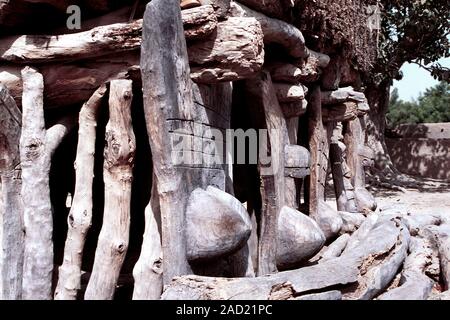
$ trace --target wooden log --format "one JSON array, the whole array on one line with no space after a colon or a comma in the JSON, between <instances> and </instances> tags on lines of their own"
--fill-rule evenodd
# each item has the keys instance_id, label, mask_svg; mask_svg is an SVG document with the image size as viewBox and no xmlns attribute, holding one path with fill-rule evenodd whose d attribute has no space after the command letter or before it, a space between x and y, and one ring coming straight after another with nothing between
<instances>
[{"instance_id":1,"label":"wooden log","mask_svg":"<svg viewBox=\"0 0 450 320\"><path fill-rule=\"evenodd\" d=\"M132 52L123 54L103 57L92 60L82 61L71 64L53 64L53 63L42 65L40 70L45 80L44 99L45 108L56 108L74 105L80 105L87 101L97 89L104 83L116 79L127 79L140 80L139 69L139 52ZM20 66L14 65L10 65L3 67L0 71L0 83L4 84L9 89L17 104L21 106L22 86L22 81L20 73Z\"/></svg>"},{"instance_id":2,"label":"wooden log","mask_svg":"<svg viewBox=\"0 0 450 320\"><path fill-rule=\"evenodd\" d=\"M200 0L201 4L204 5L212 5L214 9L216 12L217 17L221 19L226 19L230 9L231 0Z\"/></svg>"},{"instance_id":3,"label":"wooden log","mask_svg":"<svg viewBox=\"0 0 450 320\"><path fill-rule=\"evenodd\" d=\"M337 211L332 208L324 201L325 187L329 159L329 145L331 138L331 132L323 127L320 87L315 87L312 92L310 98L309 121L309 126L308 130L309 136L309 145L311 156L311 169L310 182L309 205L309 215L319 224L327 239L337 235L342 225L342 220Z\"/></svg>"},{"instance_id":4,"label":"wooden log","mask_svg":"<svg viewBox=\"0 0 450 320\"><path fill-rule=\"evenodd\" d=\"M324 122L332 122L330 121L339 122L344 122L356 119L358 116L358 104L352 101L348 101L340 104L330 105L322 109L323 119Z\"/></svg>"},{"instance_id":5,"label":"wooden log","mask_svg":"<svg viewBox=\"0 0 450 320\"><path fill-rule=\"evenodd\" d=\"M237 278L233 279L193 276L176 277L165 290L162 296L163 300L246 300L290 299L304 292L326 288L336 285L343 285L356 282L358 277L359 271L358 266L360 262L348 259L341 261L335 260L322 264L289 271L280 272L274 275L264 276L253 278Z\"/></svg>"},{"instance_id":6,"label":"wooden log","mask_svg":"<svg viewBox=\"0 0 450 320\"><path fill-rule=\"evenodd\" d=\"M356 232L353 233L348 241L347 245L344 251L345 254L345 251L349 252L356 247L362 244L363 240L367 237L374 227L378 221L379 219L378 215L374 214L370 214Z\"/></svg>"},{"instance_id":7,"label":"wooden log","mask_svg":"<svg viewBox=\"0 0 450 320\"><path fill-rule=\"evenodd\" d=\"M291 7L291 1L281 0L266 0L262 2L257 0L240 0L239 3L241 3L256 11L263 13L268 16L280 19L286 18L288 9Z\"/></svg>"},{"instance_id":8,"label":"wooden log","mask_svg":"<svg viewBox=\"0 0 450 320\"><path fill-rule=\"evenodd\" d=\"M191 78L195 81L201 83L207 83L223 81L233 81L248 78L260 71L264 60L264 55L263 36L260 25L256 19L252 18L235 18L231 17L225 21L218 23L216 31L213 36L200 42L195 42L189 46L189 60L191 64Z\"/></svg>"},{"instance_id":9,"label":"wooden log","mask_svg":"<svg viewBox=\"0 0 450 320\"><path fill-rule=\"evenodd\" d=\"M187 257L189 261L206 260L216 259L233 253L242 248L249 238L251 231L251 222L247 212L238 200L226 193L215 188L208 187L207 192L201 189L197 189L192 192L190 196L186 211L186 235Z\"/></svg>"},{"instance_id":10,"label":"wooden log","mask_svg":"<svg viewBox=\"0 0 450 320\"><path fill-rule=\"evenodd\" d=\"M321 300L342 300L342 294L341 292L337 290L332 290L334 291L330 291L319 293L317 293L302 295L293 299L294 300L300 300L307 301L312 300L316 301Z\"/></svg>"},{"instance_id":11,"label":"wooden log","mask_svg":"<svg viewBox=\"0 0 450 320\"><path fill-rule=\"evenodd\" d=\"M363 214L355 212L338 211L338 212L341 217L343 222L341 230L341 233L352 233L356 231L362 224L365 220L365 216Z\"/></svg>"},{"instance_id":12,"label":"wooden log","mask_svg":"<svg viewBox=\"0 0 450 320\"><path fill-rule=\"evenodd\" d=\"M329 91L325 91L321 92L322 102L323 105L329 105L341 103L348 101L353 101L361 104L366 103L367 105L367 100L364 93L355 91L352 87L343 87L345 88L340 88L336 90Z\"/></svg>"},{"instance_id":13,"label":"wooden log","mask_svg":"<svg viewBox=\"0 0 450 320\"><path fill-rule=\"evenodd\" d=\"M299 67L292 64L278 62L268 66L268 70L270 71L273 82L282 82L294 84L298 84L301 80L302 74L302 69Z\"/></svg>"},{"instance_id":14,"label":"wooden log","mask_svg":"<svg viewBox=\"0 0 450 320\"><path fill-rule=\"evenodd\" d=\"M2 251L1 259L0 280L0 299L5 300L20 300L22 297L22 278L24 258L24 243L23 208L21 196L21 191L22 185L19 144L22 124L22 114L5 86L0 85L0 179L1 183L0 192L0 214L2 218L0 226L1 232L0 238Z\"/></svg>"},{"instance_id":15,"label":"wooden log","mask_svg":"<svg viewBox=\"0 0 450 320\"><path fill-rule=\"evenodd\" d=\"M400 286L391 290L390 290L378 297L379 300L426 300L431 292L434 284L432 280L425 274L427 267L432 264L432 260L433 252L432 245L426 238L420 237L412 237L409 246L409 254L404 262L403 269L400 280Z\"/></svg>"},{"instance_id":16,"label":"wooden log","mask_svg":"<svg viewBox=\"0 0 450 320\"><path fill-rule=\"evenodd\" d=\"M427 231L433 235L433 243L437 246L438 250L441 269L441 277L443 281L444 285L444 290L449 290L450 286L450 226L445 224L440 226L429 226L425 228Z\"/></svg>"},{"instance_id":17,"label":"wooden log","mask_svg":"<svg viewBox=\"0 0 450 320\"><path fill-rule=\"evenodd\" d=\"M109 300L113 298L121 268L128 248L131 204L131 186L133 178L132 170L134 165L135 143L135 137L133 132L131 119L132 85L132 80L115 80L110 83L109 112L110 118L106 127L105 139L104 166L105 200L103 223L99 236L92 273L85 294L85 300Z\"/></svg>"},{"instance_id":18,"label":"wooden log","mask_svg":"<svg viewBox=\"0 0 450 320\"><path fill-rule=\"evenodd\" d=\"M183 31L180 6L178 0L154 0L147 4L144 17L142 46L141 51L141 69L144 99L144 110L152 155L154 174L157 181L158 196L160 201L164 283L167 284L173 277L191 272L186 255L185 220L185 210L189 193L186 184L188 176L185 169L177 167L173 164L172 153L173 147L170 143L170 132L168 119L181 119L181 114L194 110L193 91L189 76L190 72L187 49Z\"/></svg>"},{"instance_id":19,"label":"wooden log","mask_svg":"<svg viewBox=\"0 0 450 320\"><path fill-rule=\"evenodd\" d=\"M279 270L285 270L297 266L302 262L313 256L315 254L321 249L325 242L325 236L315 221L297 210L284 206L281 210L278 223L277 261L277 266Z\"/></svg>"},{"instance_id":20,"label":"wooden log","mask_svg":"<svg viewBox=\"0 0 450 320\"><path fill-rule=\"evenodd\" d=\"M163 287L162 253L161 238L157 221L160 220L160 212L156 179L153 176L152 184L152 188L150 201L145 210L145 227L141 252L138 260L133 270L134 285L133 294L133 300L159 300L162 293Z\"/></svg>"},{"instance_id":21,"label":"wooden log","mask_svg":"<svg viewBox=\"0 0 450 320\"><path fill-rule=\"evenodd\" d=\"M272 18L251 9L237 2L232 2L230 14L234 17L253 17L257 19L261 26L264 36L264 43L268 44L273 43L281 45L287 52L290 55L294 58L308 58L309 52L305 45L305 40L301 31L292 25L280 20Z\"/></svg>"},{"instance_id":22,"label":"wooden log","mask_svg":"<svg viewBox=\"0 0 450 320\"><path fill-rule=\"evenodd\" d=\"M294 118L304 115L306 112L308 103L306 99L297 102L285 103L280 103L281 111L282 109L283 114L287 119Z\"/></svg>"},{"instance_id":23,"label":"wooden log","mask_svg":"<svg viewBox=\"0 0 450 320\"><path fill-rule=\"evenodd\" d=\"M305 99L306 89L307 88L301 85L294 85L282 83L274 83L274 86L279 103L284 103L299 102Z\"/></svg>"},{"instance_id":24,"label":"wooden log","mask_svg":"<svg viewBox=\"0 0 450 320\"><path fill-rule=\"evenodd\" d=\"M390 244L383 256L376 253L376 255L371 254L362 269L357 285L347 290L344 294L344 299L350 299L367 300L373 298L384 290L389 285L396 275L398 270L406 258L410 237L407 228L398 220L394 221L382 221L373 228L360 244L352 249L345 250L341 257L342 258L356 254L359 252L363 252L368 249L373 250L373 247L381 245L386 247Z\"/></svg>"},{"instance_id":25,"label":"wooden log","mask_svg":"<svg viewBox=\"0 0 450 320\"><path fill-rule=\"evenodd\" d=\"M23 287L23 299L51 299L51 294L53 263L53 222L50 198L49 175L52 155L61 141L74 125L75 120L67 117L46 131L45 126L43 103L43 97L44 81L42 75L32 68L27 67L22 70L23 87L22 120L22 131L20 141L20 156L22 168L22 189L21 193L24 207L25 245L24 258Z\"/></svg>"},{"instance_id":26,"label":"wooden log","mask_svg":"<svg viewBox=\"0 0 450 320\"><path fill-rule=\"evenodd\" d=\"M129 23L116 23L109 25L97 26L90 30L70 34L54 35L35 35L13 36L3 38L0 42L0 61L7 61L17 63L43 63L50 61L78 60L107 55L113 53L134 50L138 50L141 44L142 18ZM203 6L183 11L183 21L186 25L185 32L186 39L193 40L203 38L209 35L216 29L217 23L217 19L212 6Z\"/></svg>"},{"instance_id":27,"label":"wooden log","mask_svg":"<svg viewBox=\"0 0 450 320\"><path fill-rule=\"evenodd\" d=\"M245 88L248 101L251 101L251 109L258 113L264 112L263 120L260 126L268 130L269 140L262 143L262 147L270 154L270 159L263 159L264 152L259 154L258 161L258 167L261 179L261 184L262 212L259 242L258 261L258 275L264 275L277 272L276 264L277 229L278 218L285 199L284 194L285 181L284 180L284 147L288 140L288 134L285 120L278 103L274 87L268 72L264 71L257 78L249 80L245 82Z\"/></svg>"},{"instance_id":28,"label":"wooden log","mask_svg":"<svg viewBox=\"0 0 450 320\"><path fill-rule=\"evenodd\" d=\"M64 251L63 263L59 269L57 286L55 292L55 300L75 300L79 291L81 282L81 271L83 252L86 237L92 221L94 163L96 132L96 128L101 106L102 100L107 91L106 84L97 89L91 98L82 106L79 116L79 125L77 153L74 166L76 173L75 190L72 204L68 218L68 228Z\"/></svg>"},{"instance_id":29,"label":"wooden log","mask_svg":"<svg viewBox=\"0 0 450 320\"><path fill-rule=\"evenodd\" d=\"M346 233L344 234L343 234L330 244L325 251L321 254L321 258L319 262L319 263L323 263L325 261L336 258L340 256L344 250L350 237L350 235Z\"/></svg>"}]
</instances>

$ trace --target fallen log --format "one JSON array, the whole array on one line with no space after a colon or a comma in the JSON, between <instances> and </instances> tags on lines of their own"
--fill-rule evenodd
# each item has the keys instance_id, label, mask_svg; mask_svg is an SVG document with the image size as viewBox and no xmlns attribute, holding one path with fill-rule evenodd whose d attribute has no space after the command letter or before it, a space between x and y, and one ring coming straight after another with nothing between
<instances>
[{"instance_id":1,"label":"fallen log","mask_svg":"<svg viewBox=\"0 0 450 320\"><path fill-rule=\"evenodd\" d=\"M52 208L50 198L49 176L52 156L58 145L75 124L74 118L65 118L47 130L45 128L43 100L44 82L42 75L32 68L26 67L22 70L23 87L22 120L22 131L20 141L20 157L22 168L22 188L21 192L24 209L25 243L23 281L23 299L32 300L46 300L51 299L53 260L53 225Z\"/></svg>"},{"instance_id":2,"label":"fallen log","mask_svg":"<svg viewBox=\"0 0 450 320\"><path fill-rule=\"evenodd\" d=\"M379 220L379 216L376 214L370 214L357 230L353 233L348 241L348 242L344 251L345 254L345 251L349 252L356 247L361 244L364 239L369 235L371 231Z\"/></svg>"},{"instance_id":3,"label":"fallen log","mask_svg":"<svg viewBox=\"0 0 450 320\"><path fill-rule=\"evenodd\" d=\"M450 226L445 224L440 226L429 226L425 228L426 231L432 233L434 242L438 249L441 271L441 277L444 283L444 290L449 290L450 284Z\"/></svg>"},{"instance_id":4,"label":"fallen log","mask_svg":"<svg viewBox=\"0 0 450 320\"><path fill-rule=\"evenodd\" d=\"M360 213L354 212L338 211L338 212L341 217L343 222L341 230L341 233L352 233L356 231L362 224L365 220L366 219L364 215Z\"/></svg>"},{"instance_id":5,"label":"fallen log","mask_svg":"<svg viewBox=\"0 0 450 320\"><path fill-rule=\"evenodd\" d=\"M342 294L341 292L337 290L333 290L333 291L318 293L302 295L293 299L294 300L300 300L307 301L311 300L315 301L322 300L342 300Z\"/></svg>"},{"instance_id":6,"label":"fallen log","mask_svg":"<svg viewBox=\"0 0 450 320\"><path fill-rule=\"evenodd\" d=\"M264 35L264 43L268 44L273 43L281 45L293 58L308 58L309 52L305 45L305 40L301 31L292 25L280 20L268 17L265 15L236 2L231 2L231 9L230 13L232 17L237 17L241 18L246 17L255 17L260 24Z\"/></svg>"},{"instance_id":7,"label":"fallen log","mask_svg":"<svg viewBox=\"0 0 450 320\"><path fill-rule=\"evenodd\" d=\"M303 261L311 257L321 249L325 242L325 236L315 221L297 210L284 206L281 210L278 222L277 260L277 266L279 270L285 270L297 266Z\"/></svg>"},{"instance_id":8,"label":"fallen log","mask_svg":"<svg viewBox=\"0 0 450 320\"><path fill-rule=\"evenodd\" d=\"M77 153L75 164L76 178L74 195L72 204L68 218L68 230L64 250L64 256L62 265L59 269L57 286L55 292L55 300L75 300L81 283L81 271L83 252L86 236L92 222L93 198L94 159L95 151L96 128L101 106L102 100L107 91L106 84L97 90L93 95L82 107L79 114L79 125Z\"/></svg>"},{"instance_id":9,"label":"fallen log","mask_svg":"<svg viewBox=\"0 0 450 320\"><path fill-rule=\"evenodd\" d=\"M248 241L251 231L251 222L248 214L246 210L239 201L232 196L218 189L209 186L206 191L199 189L194 190L189 197L186 213L186 235L187 257L189 261L206 260L216 259L230 254L241 248Z\"/></svg>"},{"instance_id":10,"label":"fallen log","mask_svg":"<svg viewBox=\"0 0 450 320\"><path fill-rule=\"evenodd\" d=\"M431 244L426 238L412 237L409 246L409 254L405 260L400 280L400 286L388 291L377 298L379 300L426 300L431 292L434 285L434 283L425 273L428 266L432 264L433 249L431 248Z\"/></svg>"},{"instance_id":11,"label":"fallen log","mask_svg":"<svg viewBox=\"0 0 450 320\"><path fill-rule=\"evenodd\" d=\"M45 63L49 61L79 60L111 54L125 51L138 50L141 44L142 18L129 23L116 23L109 25L97 26L90 30L71 34L53 35L32 35L14 36L3 38L0 42L0 61L5 61L17 63ZM182 18L185 25L185 37L189 40L193 40L206 37L212 33L217 27L217 19L212 6L200 6L200 7L184 10L183 9Z\"/></svg>"},{"instance_id":12,"label":"fallen log","mask_svg":"<svg viewBox=\"0 0 450 320\"><path fill-rule=\"evenodd\" d=\"M22 297L22 278L24 258L23 207L21 196L22 183L19 145L22 125L22 114L5 86L0 85L0 179L1 183L0 190L0 214L2 218L0 229L2 230L0 239L2 255L1 254L0 275L0 299L5 300L20 300Z\"/></svg>"},{"instance_id":13,"label":"fallen log","mask_svg":"<svg viewBox=\"0 0 450 320\"><path fill-rule=\"evenodd\" d=\"M321 259L320 257L319 263L322 263L328 260L336 258L340 256L344 250L350 237L350 235L346 233L339 237L327 247L327 248L321 255Z\"/></svg>"},{"instance_id":14,"label":"fallen log","mask_svg":"<svg viewBox=\"0 0 450 320\"><path fill-rule=\"evenodd\" d=\"M406 227L399 220L382 222L375 226L364 240L362 247L373 246L375 241L384 241L381 237L385 238L394 235L395 241L388 251L383 255L374 255L367 260L363 266L356 286L346 289L344 294L344 298L349 299L367 300L372 299L383 291L391 282L395 277L399 269L403 263L406 257L410 239L409 233ZM344 258L347 254L352 255L359 249L355 249L342 254L341 258Z\"/></svg>"},{"instance_id":15,"label":"fallen log","mask_svg":"<svg viewBox=\"0 0 450 320\"><path fill-rule=\"evenodd\" d=\"M85 300L112 300L122 265L128 248L131 204L131 186L133 178L132 170L134 165L134 159L136 144L131 122L132 80L113 80L110 85L109 108L109 120L106 127L105 140L104 165L105 203L102 228L99 235L92 272L85 294Z\"/></svg>"}]
</instances>

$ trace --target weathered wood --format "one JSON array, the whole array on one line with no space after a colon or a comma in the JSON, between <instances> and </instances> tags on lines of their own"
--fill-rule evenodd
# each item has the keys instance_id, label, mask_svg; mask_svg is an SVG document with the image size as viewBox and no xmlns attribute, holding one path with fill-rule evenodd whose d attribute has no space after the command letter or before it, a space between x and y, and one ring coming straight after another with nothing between
<instances>
[{"instance_id":1,"label":"weathered wood","mask_svg":"<svg viewBox=\"0 0 450 320\"><path fill-rule=\"evenodd\" d=\"M295 145L287 145L284 152L285 156L284 172L286 177L297 178L303 178L310 173L310 155L309 151L305 148L301 146Z\"/></svg>"},{"instance_id":2,"label":"weathered wood","mask_svg":"<svg viewBox=\"0 0 450 320\"><path fill-rule=\"evenodd\" d=\"M88 231L92 222L93 194L94 159L95 151L96 129L101 103L104 96L107 90L106 85L104 85L96 90L92 97L82 106L79 116L79 125L77 153L74 166L76 173L75 190L72 204L68 218L68 230L65 245L63 263L59 269L58 278L58 283L55 292L55 300L75 300L81 283L81 269L84 245Z\"/></svg>"},{"instance_id":3,"label":"weathered wood","mask_svg":"<svg viewBox=\"0 0 450 320\"><path fill-rule=\"evenodd\" d=\"M174 165L172 157L173 146L170 145L169 124L168 119L180 119L179 113L190 113L194 108L192 92L192 85L189 77L190 73L186 43L184 37L179 0L154 0L147 4L144 18L143 35L141 53L141 66L144 100L144 109L152 156L154 172L157 182L158 197L160 202L164 280L165 285L175 276L186 274L190 272L190 267L187 260L186 253L185 222L185 210L189 194L185 186L187 174L183 168L178 168Z\"/></svg>"},{"instance_id":4,"label":"weathered wood","mask_svg":"<svg viewBox=\"0 0 450 320\"><path fill-rule=\"evenodd\" d=\"M221 19L225 19L230 9L231 0L198 0L200 1L202 5L212 5L216 12L217 17Z\"/></svg>"},{"instance_id":5,"label":"weathered wood","mask_svg":"<svg viewBox=\"0 0 450 320\"><path fill-rule=\"evenodd\" d=\"M191 64L191 78L195 81L201 83L207 83L223 81L232 81L251 77L261 70L264 59L263 35L259 24L257 20L253 18L235 18L231 17L225 21L218 23L216 32L211 37L199 42L192 43L189 47L189 60Z\"/></svg>"},{"instance_id":6,"label":"weathered wood","mask_svg":"<svg viewBox=\"0 0 450 320\"><path fill-rule=\"evenodd\" d=\"M370 161L369 157L373 157L372 155L368 154L370 150L366 151L366 147L364 145L364 136L361 121L364 121L360 118L357 118L346 123L345 128L344 140L347 147L346 154L347 163L352 174L352 184L354 184L356 201L359 211L364 213L375 210L377 205L374 197L370 194L366 188L364 168L366 159Z\"/></svg>"},{"instance_id":7,"label":"weathered wood","mask_svg":"<svg viewBox=\"0 0 450 320\"><path fill-rule=\"evenodd\" d=\"M434 239L433 243L437 246L438 250L441 269L441 277L444 283L444 290L449 290L450 286L450 226L445 224L440 226L429 226L425 228L432 234Z\"/></svg>"},{"instance_id":8,"label":"weathered wood","mask_svg":"<svg viewBox=\"0 0 450 320\"><path fill-rule=\"evenodd\" d=\"M281 103L280 106L284 116L288 119L291 118L295 118L301 116L306 113L308 103L306 99L297 102L287 103Z\"/></svg>"},{"instance_id":9,"label":"weathered wood","mask_svg":"<svg viewBox=\"0 0 450 320\"><path fill-rule=\"evenodd\" d=\"M329 291L327 292L310 294L302 295L296 298L293 299L296 300L301 300L305 301L312 300L316 301L319 300L342 300L342 294L341 292L337 290L332 290L334 291Z\"/></svg>"},{"instance_id":10,"label":"weathered wood","mask_svg":"<svg viewBox=\"0 0 450 320\"><path fill-rule=\"evenodd\" d=\"M160 212L156 180L153 176L152 184L152 188L150 201L145 210L145 227L141 252L138 260L133 270L134 283L133 296L133 300L159 300L163 289L161 236L159 231L157 222L160 217Z\"/></svg>"},{"instance_id":11,"label":"weathered wood","mask_svg":"<svg viewBox=\"0 0 450 320\"><path fill-rule=\"evenodd\" d=\"M378 297L379 300L426 300L431 292L434 284L432 280L425 274L427 267L432 264L433 249L431 244L428 239L420 237L412 237L409 246L409 254L404 262L403 269L400 280L400 286L391 290L390 290Z\"/></svg>"},{"instance_id":12,"label":"weathered wood","mask_svg":"<svg viewBox=\"0 0 450 320\"><path fill-rule=\"evenodd\" d=\"M329 151L329 145L331 138L331 132L323 127L322 116L321 98L320 87L315 87L311 94L310 101L308 130L309 134L309 145L311 157L311 166L309 200L309 215L319 224L327 239L331 238L339 232L342 225L342 220L338 213L324 201L326 179L327 175Z\"/></svg>"},{"instance_id":13,"label":"weathered wood","mask_svg":"<svg viewBox=\"0 0 450 320\"><path fill-rule=\"evenodd\" d=\"M269 139L262 142L264 150L258 157L258 165L261 181L262 212L259 242L258 263L258 275L263 275L273 273L277 271L276 263L277 245L277 226L279 214L284 202L284 189L285 185L284 178L284 147L288 140L288 134L285 120L278 103L274 87L268 72L264 71L257 78L246 81L245 86L247 98L251 102L253 110L259 113L264 112L264 119L261 124L261 128L267 128ZM270 156L269 162L262 158L262 154L266 155L267 152Z\"/></svg>"},{"instance_id":14,"label":"weathered wood","mask_svg":"<svg viewBox=\"0 0 450 320\"><path fill-rule=\"evenodd\" d=\"M321 249L326 240L323 233L315 221L302 213L286 206L284 206L281 210L279 217L278 224L277 260L277 265L278 269L283 270L297 266L302 262L314 255Z\"/></svg>"},{"instance_id":15,"label":"weathered wood","mask_svg":"<svg viewBox=\"0 0 450 320\"><path fill-rule=\"evenodd\" d=\"M24 240L23 209L21 195L22 182L19 145L22 122L22 117L21 113L6 87L0 84L0 179L1 183L0 190L0 214L3 218L0 222L1 235L0 239L1 243L1 249L0 290L0 300L18 300L22 298L22 277L24 257Z\"/></svg>"},{"instance_id":16,"label":"weathered wood","mask_svg":"<svg viewBox=\"0 0 450 320\"><path fill-rule=\"evenodd\" d=\"M258 11L272 17L280 19L286 18L287 12L290 7L292 2L289 0L266 0L262 1L256 0L240 0L239 2L249 7L256 11Z\"/></svg>"},{"instance_id":17,"label":"weathered wood","mask_svg":"<svg viewBox=\"0 0 450 320\"><path fill-rule=\"evenodd\" d=\"M120 271L128 248L131 204L131 186L133 178L132 170L134 165L135 143L135 137L133 132L131 119L132 85L132 80L115 80L110 83L109 110L109 120L106 127L105 140L104 163L105 203L102 228L99 235L92 273L85 294L85 299L92 300L109 300L113 298Z\"/></svg>"},{"instance_id":18,"label":"weathered wood","mask_svg":"<svg viewBox=\"0 0 450 320\"><path fill-rule=\"evenodd\" d=\"M277 62L272 64L268 66L268 70L270 70L271 75L273 82L284 82L293 84L297 84L301 82L302 72L301 68L292 64L286 63Z\"/></svg>"},{"instance_id":19,"label":"weathered wood","mask_svg":"<svg viewBox=\"0 0 450 320\"><path fill-rule=\"evenodd\" d=\"M370 214L356 232L353 233L350 239L349 239L345 249L344 252L349 252L356 247L362 244L364 239L368 236L374 227L377 223L380 217L376 214Z\"/></svg>"},{"instance_id":20,"label":"weathered wood","mask_svg":"<svg viewBox=\"0 0 450 320\"><path fill-rule=\"evenodd\" d=\"M76 60L102 56L123 51L138 50L141 44L142 18L129 23L117 23L95 27L90 30L71 34L53 35L34 35L14 36L3 38L0 42L0 61L6 61L18 63L44 63L49 61ZM185 35L187 39L192 40L199 39L211 34L217 28L217 18L211 5L183 10L182 18L185 25Z\"/></svg>"},{"instance_id":21,"label":"weathered wood","mask_svg":"<svg viewBox=\"0 0 450 320\"><path fill-rule=\"evenodd\" d=\"M184 30L185 36L187 40L196 40L204 38L209 35L212 34L217 27L217 17L215 13L214 9L210 4L205 6L201 6L188 9L182 11L182 18L184 26Z\"/></svg>"},{"instance_id":22,"label":"weathered wood","mask_svg":"<svg viewBox=\"0 0 450 320\"><path fill-rule=\"evenodd\" d=\"M52 239L53 225L52 211L50 199L49 177L51 158L57 146L74 125L73 118L66 118L49 129L45 130L45 125L43 105L43 97L44 83L42 75L32 68L27 67L22 70L23 88L22 115L22 132L20 140L20 156L22 168L22 197L24 209L25 243L23 282L23 299L51 299L51 293L53 262L53 243Z\"/></svg>"},{"instance_id":23,"label":"weathered wood","mask_svg":"<svg viewBox=\"0 0 450 320\"><path fill-rule=\"evenodd\" d=\"M338 211L338 212L341 217L343 222L341 230L341 233L352 233L356 231L362 224L365 220L365 216L363 214L355 212Z\"/></svg>"},{"instance_id":24,"label":"weathered wood","mask_svg":"<svg viewBox=\"0 0 450 320\"><path fill-rule=\"evenodd\" d=\"M321 93L322 101L322 105L329 105L341 103L348 101L352 101L363 104L367 104L367 99L364 94L365 93L355 91L352 87L346 87L331 91L324 91Z\"/></svg>"},{"instance_id":25,"label":"weathered wood","mask_svg":"<svg viewBox=\"0 0 450 320\"><path fill-rule=\"evenodd\" d=\"M232 2L230 14L234 17L253 17L257 19L261 26L264 36L264 43L273 43L281 45L293 58L308 58L309 52L305 45L305 40L301 31L292 25L280 20L272 18L251 9L237 2Z\"/></svg>"},{"instance_id":26,"label":"weathered wood","mask_svg":"<svg viewBox=\"0 0 450 320\"><path fill-rule=\"evenodd\" d=\"M359 263L349 259L344 261L332 260L322 264L290 271L285 271L272 275L253 278L244 278L234 279L192 276L176 277L165 290L161 299L168 300L266 300L275 298L275 297L287 299L292 298L304 292L326 288L336 285L343 285L356 282L359 272L358 267Z\"/></svg>"},{"instance_id":27,"label":"weathered wood","mask_svg":"<svg viewBox=\"0 0 450 320\"><path fill-rule=\"evenodd\" d=\"M350 237L350 235L348 234L344 234L339 237L327 247L327 249L321 254L321 258L319 262L319 263L323 263L325 261L336 258L340 256L344 250Z\"/></svg>"},{"instance_id":28,"label":"weathered wood","mask_svg":"<svg viewBox=\"0 0 450 320\"><path fill-rule=\"evenodd\" d=\"M247 212L240 202L232 196L218 189L209 186L206 191L199 188L193 191L190 196L186 211L186 235L187 257L189 261L216 259L230 254L241 248L247 241L251 232L251 222Z\"/></svg>"},{"instance_id":29,"label":"weathered wood","mask_svg":"<svg viewBox=\"0 0 450 320\"><path fill-rule=\"evenodd\" d=\"M274 83L274 86L279 103L284 103L299 102L305 99L305 95L307 90L304 90L307 88L300 85L295 85L283 83Z\"/></svg>"},{"instance_id":30,"label":"weathered wood","mask_svg":"<svg viewBox=\"0 0 450 320\"><path fill-rule=\"evenodd\" d=\"M329 122L333 121L338 122L343 122L353 120L358 117L358 104L352 101L348 101L340 104L331 105L324 107L322 111L323 117L323 122Z\"/></svg>"}]
</instances>

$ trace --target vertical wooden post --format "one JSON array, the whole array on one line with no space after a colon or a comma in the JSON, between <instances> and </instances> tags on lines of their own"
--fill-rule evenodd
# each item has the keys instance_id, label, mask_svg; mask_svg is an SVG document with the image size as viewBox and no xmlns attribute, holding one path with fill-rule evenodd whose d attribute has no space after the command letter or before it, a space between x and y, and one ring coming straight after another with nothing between
<instances>
[{"instance_id":1,"label":"vertical wooden post","mask_svg":"<svg viewBox=\"0 0 450 320\"><path fill-rule=\"evenodd\" d=\"M52 239L53 227L52 209L50 199L49 176L52 155L62 140L75 124L75 118L69 117L65 118L49 129L45 129L43 102L44 79L42 75L30 67L25 67L22 71L23 88L22 107L23 114L22 121L22 132L20 140L20 156L22 168L22 197L24 209L25 243L23 282L23 299L42 300L51 299L53 260L53 243Z\"/></svg>"},{"instance_id":2,"label":"vertical wooden post","mask_svg":"<svg viewBox=\"0 0 450 320\"><path fill-rule=\"evenodd\" d=\"M90 99L82 106L79 116L79 127L77 153L75 163L76 176L75 189L73 201L68 218L68 231L65 246L63 264L59 269L58 282L55 292L55 299L60 300L75 300L80 287L82 258L85 241L92 219L92 214L93 198L92 200L94 169L94 163L96 132L97 121L102 100L107 90L106 85L97 89Z\"/></svg>"},{"instance_id":3,"label":"vertical wooden post","mask_svg":"<svg viewBox=\"0 0 450 320\"><path fill-rule=\"evenodd\" d=\"M161 212L163 264L164 285L170 282L173 277L190 273L191 269L186 257L185 224L185 211L189 193L186 189L186 170L175 166L172 160L172 149L168 119L180 119L190 113L194 108L187 50L183 29L179 0L154 0L147 4L143 24L143 34L141 48L141 69L143 86L144 108L147 127L152 154L154 173L158 182L157 186Z\"/></svg>"},{"instance_id":4,"label":"vertical wooden post","mask_svg":"<svg viewBox=\"0 0 450 320\"><path fill-rule=\"evenodd\" d=\"M2 262L0 272L0 300L17 300L22 298L22 280L24 248L23 209L21 195L21 190L22 186L19 144L22 121L22 116L20 111L13 99L10 95L6 87L0 85L0 181L1 185L0 190L0 215L2 215L2 220L0 221L1 235L0 239L1 243L2 256L0 257Z\"/></svg>"},{"instance_id":5,"label":"vertical wooden post","mask_svg":"<svg viewBox=\"0 0 450 320\"><path fill-rule=\"evenodd\" d=\"M135 145L135 138L132 127L131 113L132 95L132 80L113 80L110 85L109 112L110 119L106 127L105 139L106 143L104 154L104 167L105 201L103 223L98 241L92 273L85 294L85 299L109 300L113 298L122 265L128 248L131 204L131 189L133 177L132 172L134 163Z\"/></svg>"}]
</instances>

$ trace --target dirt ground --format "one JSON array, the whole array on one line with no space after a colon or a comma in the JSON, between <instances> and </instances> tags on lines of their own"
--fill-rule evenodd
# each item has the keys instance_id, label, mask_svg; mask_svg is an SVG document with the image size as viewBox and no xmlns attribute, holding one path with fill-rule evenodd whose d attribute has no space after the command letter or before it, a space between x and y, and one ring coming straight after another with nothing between
<instances>
[{"instance_id":1,"label":"dirt ground","mask_svg":"<svg viewBox=\"0 0 450 320\"><path fill-rule=\"evenodd\" d=\"M418 188L406 188L402 191L393 190L384 188L368 188L376 198L378 206L378 210L386 209L393 206L404 206L410 212L426 213L443 212L450 215L450 182L446 181L426 179L415 178L420 185ZM335 206L335 201L333 196L326 200L331 205Z\"/></svg>"}]
</instances>

